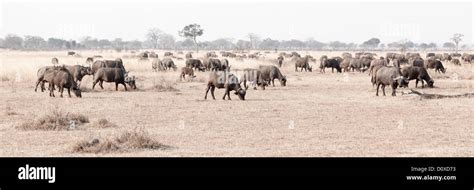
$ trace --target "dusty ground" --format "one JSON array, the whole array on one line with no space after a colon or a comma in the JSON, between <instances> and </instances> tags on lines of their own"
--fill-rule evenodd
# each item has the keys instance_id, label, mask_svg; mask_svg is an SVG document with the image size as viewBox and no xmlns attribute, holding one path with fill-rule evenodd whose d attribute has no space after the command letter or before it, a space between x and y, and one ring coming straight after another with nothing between
<instances>
[{"instance_id":1,"label":"dusty ground","mask_svg":"<svg viewBox=\"0 0 474 190\"><path fill-rule=\"evenodd\" d=\"M197 73L197 78L191 81L179 81L178 72L151 72L151 62L137 63L136 59L124 58L126 68L137 77L138 90L125 92L119 85L119 92L115 92L113 84L104 84L105 90L97 89L91 91L91 76L86 76L83 82L83 98L50 98L47 92L33 92L37 67L50 64L51 57L56 56L64 64L82 64L87 55L101 54L106 58L119 57L128 53L82 52L83 58L66 57L64 52L2 52L0 66L0 156L345 156L474 156L474 114L474 98L420 100L418 96L402 95L398 92L396 97L388 96L376 96L367 73L331 73L321 74L313 62L314 72L295 73L292 64L287 62L282 71L288 78L288 85L283 87L277 82L275 87L269 87L265 91L248 89L246 101L240 101L234 94L231 101L222 101L224 90L216 90L216 100L204 100L205 81L209 73ZM79 140L110 136L137 127L145 128L157 141L175 147L167 150L134 150L127 152L96 154L73 153L72 148ZM21 123L47 114L56 109L66 112L85 114L93 122L104 118L118 125L118 128L94 129L83 126L76 130L62 131L25 131L14 128ZM430 73L435 80L436 89L417 89L427 93L451 94L474 93L474 66L464 65L460 68L446 62L447 74ZM230 59L232 68L256 67L260 64L271 64L271 61L248 61L240 62ZM174 87L178 91L157 92L152 86L163 82ZM300 52L304 55L309 53L318 58L323 54L340 55L341 52ZM184 65L184 61L176 61L179 67ZM274 53L266 59L274 59ZM409 86L414 89L414 80ZM388 95L392 92L387 88Z\"/></svg>"}]
</instances>

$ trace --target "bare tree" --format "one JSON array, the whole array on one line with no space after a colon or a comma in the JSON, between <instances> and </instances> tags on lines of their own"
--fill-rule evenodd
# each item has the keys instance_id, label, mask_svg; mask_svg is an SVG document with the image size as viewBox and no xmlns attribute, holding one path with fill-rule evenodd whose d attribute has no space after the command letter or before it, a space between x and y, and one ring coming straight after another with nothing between
<instances>
[{"instance_id":1,"label":"bare tree","mask_svg":"<svg viewBox=\"0 0 474 190\"><path fill-rule=\"evenodd\" d=\"M156 28L151 28L153 29L149 29L147 34L146 35L147 41L149 41L152 45L154 50L155 49L156 49L158 45L160 39L160 35L163 33L160 29Z\"/></svg>"},{"instance_id":2,"label":"bare tree","mask_svg":"<svg viewBox=\"0 0 474 190\"><path fill-rule=\"evenodd\" d=\"M455 44L456 48L455 50L456 54L458 52L459 42L462 41L462 37L465 35L458 33L456 33L456 35L455 33L451 39Z\"/></svg>"},{"instance_id":3,"label":"bare tree","mask_svg":"<svg viewBox=\"0 0 474 190\"><path fill-rule=\"evenodd\" d=\"M251 48L253 49L257 49L260 42L261 41L260 36L257 36L259 35L253 33L250 33L246 36L248 37L251 44Z\"/></svg>"}]
</instances>

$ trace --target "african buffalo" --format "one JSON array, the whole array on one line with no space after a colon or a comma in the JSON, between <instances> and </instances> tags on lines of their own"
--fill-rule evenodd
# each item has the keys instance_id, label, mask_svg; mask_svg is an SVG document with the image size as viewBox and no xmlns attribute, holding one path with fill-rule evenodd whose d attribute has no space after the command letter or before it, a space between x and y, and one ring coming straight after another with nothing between
<instances>
[{"instance_id":1,"label":"african buffalo","mask_svg":"<svg viewBox=\"0 0 474 190\"><path fill-rule=\"evenodd\" d=\"M204 99L207 99L207 95L210 89L213 99L215 100L214 92L215 88L225 88L225 92L223 98L221 99L225 100L226 95L230 101L231 100L230 95L230 91L234 90L235 92L234 94L238 95L239 99L241 100L245 100L246 90L241 88L238 78L234 75L224 71L216 71L218 72L214 72L210 73L207 85L206 93Z\"/></svg>"}]
</instances>

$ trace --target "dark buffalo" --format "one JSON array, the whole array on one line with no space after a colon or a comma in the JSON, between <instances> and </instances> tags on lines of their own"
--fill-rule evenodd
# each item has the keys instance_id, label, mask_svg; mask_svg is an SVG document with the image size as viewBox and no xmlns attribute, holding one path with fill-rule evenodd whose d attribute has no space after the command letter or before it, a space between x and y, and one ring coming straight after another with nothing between
<instances>
[{"instance_id":1,"label":"dark buffalo","mask_svg":"<svg viewBox=\"0 0 474 190\"><path fill-rule=\"evenodd\" d=\"M204 71L206 70L206 68L201 61L202 60L190 58L186 60L186 67L193 68L195 69L193 70L197 70Z\"/></svg>"},{"instance_id":2,"label":"dark buffalo","mask_svg":"<svg viewBox=\"0 0 474 190\"><path fill-rule=\"evenodd\" d=\"M426 68L431 69L435 69L435 72L444 73L446 72L446 67L445 69L441 61L439 60L432 59L428 59L426 66Z\"/></svg>"},{"instance_id":3,"label":"dark buffalo","mask_svg":"<svg viewBox=\"0 0 474 190\"><path fill-rule=\"evenodd\" d=\"M126 83L128 83L130 87L134 89L136 88L134 78L129 78L128 79L127 74L124 69L118 68L101 68L97 70L97 71L94 75L93 85L92 89L94 89L95 85L99 82L99 86L103 89L104 89L102 85L103 82L115 82L116 87L116 91L118 91L118 84L122 84L127 92L127 88L125 84Z\"/></svg>"},{"instance_id":4,"label":"dark buffalo","mask_svg":"<svg viewBox=\"0 0 474 190\"><path fill-rule=\"evenodd\" d=\"M67 69L63 68L61 69L56 69L52 72L46 74L49 75L53 75L51 76L46 76L46 78L50 78L51 80L49 81L50 95L51 97L55 97L54 94L54 87L56 86L61 94L60 93L60 97L63 97L63 92L65 87L68 91L68 94L70 98L71 96L71 92L70 94L71 88L76 96L77 97L82 97L81 92L79 88L75 82L72 76Z\"/></svg>"},{"instance_id":5,"label":"dark buffalo","mask_svg":"<svg viewBox=\"0 0 474 190\"><path fill-rule=\"evenodd\" d=\"M173 60L170 58L165 58L162 60L162 64L166 67L164 68L171 70L171 67L175 72L177 69L176 65L175 65Z\"/></svg>"},{"instance_id":6,"label":"dark buffalo","mask_svg":"<svg viewBox=\"0 0 474 190\"><path fill-rule=\"evenodd\" d=\"M414 79L416 80L415 87L417 87L419 81L421 81L422 85L422 88L424 88L424 81L426 81L429 87L433 87L434 81L429 75L427 71L424 67L408 66L401 68L401 70L402 76L409 80L413 80Z\"/></svg>"},{"instance_id":7,"label":"dark buffalo","mask_svg":"<svg viewBox=\"0 0 474 190\"><path fill-rule=\"evenodd\" d=\"M332 58L324 60L320 66L320 72L325 73L325 68L331 68L332 70L333 73L335 68L340 74L342 71L342 70L340 66L341 60L336 58Z\"/></svg>"}]
</instances>

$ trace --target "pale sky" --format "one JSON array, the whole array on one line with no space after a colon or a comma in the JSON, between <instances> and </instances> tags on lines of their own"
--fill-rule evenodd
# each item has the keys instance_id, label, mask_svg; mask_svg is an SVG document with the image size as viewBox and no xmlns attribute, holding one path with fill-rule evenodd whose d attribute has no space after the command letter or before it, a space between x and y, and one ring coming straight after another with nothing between
<instances>
[{"instance_id":1,"label":"pale sky","mask_svg":"<svg viewBox=\"0 0 474 190\"><path fill-rule=\"evenodd\" d=\"M220 38L245 39L248 33L256 33L263 38L268 37L279 40L288 40L292 39L305 40L309 38L324 42L336 41L361 43L372 37L378 37L384 43L408 39L416 43L425 42L445 43L455 33L461 33L465 35L462 43L473 44L473 2L458 2L442 1L413 3L409 1L399 2L347 2L343 1L333 2L318 2L279 0L274 1L268 0L239 1L235 0L225 3L205 0L200 3L185 0L160 2L125 0L118 2L112 1L88 0L65 3L61 1L7 1L0 3L0 38L11 33L21 35L37 35L45 38L54 37L78 40L85 36L90 36L101 39L108 39L121 38L125 40L144 40L147 29L155 27L175 36L177 40L183 40L178 35L178 30L182 29L186 24L197 23L201 25L204 30L204 34L199 40L212 40Z\"/></svg>"}]
</instances>

